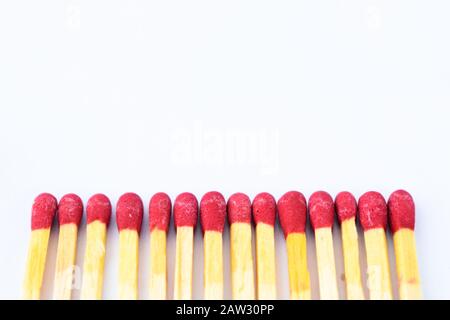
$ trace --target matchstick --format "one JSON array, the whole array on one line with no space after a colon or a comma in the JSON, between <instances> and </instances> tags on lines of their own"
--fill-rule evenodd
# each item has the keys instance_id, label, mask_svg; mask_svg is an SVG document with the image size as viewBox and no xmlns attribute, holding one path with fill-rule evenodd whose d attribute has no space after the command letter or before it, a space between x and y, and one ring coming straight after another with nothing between
<instances>
[{"instance_id":1,"label":"matchstick","mask_svg":"<svg viewBox=\"0 0 450 320\"><path fill-rule=\"evenodd\" d=\"M332 229L334 222L334 205L332 197L327 193L323 191L319 191L310 196L309 203L309 212L311 224L314 230L315 234L316 252L319 281L320 297L323 300L339 300L336 274L335 261L333 242Z\"/></svg>"},{"instance_id":2,"label":"matchstick","mask_svg":"<svg viewBox=\"0 0 450 320\"><path fill-rule=\"evenodd\" d=\"M23 298L29 300L39 300L45 267L48 244L50 233L50 231L57 208L57 201L55 197L44 192L35 199L32 207L31 226L31 237L30 241L23 287Z\"/></svg>"},{"instance_id":3,"label":"matchstick","mask_svg":"<svg viewBox=\"0 0 450 320\"><path fill-rule=\"evenodd\" d=\"M81 289L81 300L101 300L103 292L104 266L106 251L106 240L107 230L110 220L112 210L110 200L104 194L96 194L89 199L86 208L87 218L86 247L84 260L82 286Z\"/></svg>"},{"instance_id":4,"label":"matchstick","mask_svg":"<svg viewBox=\"0 0 450 320\"><path fill-rule=\"evenodd\" d=\"M267 193L259 193L253 201L252 207L253 217L256 224L256 254L257 296L259 300L277 300L276 274L275 251L274 229L276 214L276 202L273 196Z\"/></svg>"},{"instance_id":5,"label":"matchstick","mask_svg":"<svg viewBox=\"0 0 450 320\"><path fill-rule=\"evenodd\" d=\"M177 232L176 245L175 280L174 293L174 300L192 300L192 286L193 264L193 245L194 230L196 226L198 218L198 203L196 197L190 193L181 193L176 199L174 205L174 221Z\"/></svg>"},{"instance_id":6,"label":"matchstick","mask_svg":"<svg viewBox=\"0 0 450 320\"><path fill-rule=\"evenodd\" d=\"M55 300L70 300L71 298L72 287L76 256L77 244L78 228L82 218L83 212L83 204L81 199L75 194L68 194L61 199L58 206L59 236L57 252L56 265L53 296Z\"/></svg>"},{"instance_id":7,"label":"matchstick","mask_svg":"<svg viewBox=\"0 0 450 320\"><path fill-rule=\"evenodd\" d=\"M231 260L232 294L233 300L255 300L254 276L252 246L251 205L250 199L244 194L240 193L236 193L229 198L227 206L228 218L230 225Z\"/></svg>"},{"instance_id":8,"label":"matchstick","mask_svg":"<svg viewBox=\"0 0 450 320\"><path fill-rule=\"evenodd\" d=\"M204 236L204 298L207 300L222 300L224 288L223 281L223 233L226 215L226 203L223 195L217 192L209 192L203 196L200 205L200 214L201 224Z\"/></svg>"},{"instance_id":9,"label":"matchstick","mask_svg":"<svg viewBox=\"0 0 450 320\"><path fill-rule=\"evenodd\" d=\"M306 217L307 213L306 200L301 192L291 191L282 196L278 202L278 209L280 224L283 230L286 241L288 260L288 266L290 289L290 296L291 300L311 300L310 278L307 259L307 245L305 232L306 226Z\"/></svg>"},{"instance_id":10,"label":"matchstick","mask_svg":"<svg viewBox=\"0 0 450 320\"><path fill-rule=\"evenodd\" d=\"M387 224L387 208L385 200L381 194L377 192L368 192L360 197L358 205L359 211L359 221L364 231L364 235L367 261L367 268L368 286L371 300L392 300L392 294L388 254L387 240L385 231Z\"/></svg>"},{"instance_id":11,"label":"matchstick","mask_svg":"<svg viewBox=\"0 0 450 320\"><path fill-rule=\"evenodd\" d=\"M417 300L422 299L422 294L416 249L416 244L414 231L415 225L415 205L412 196L407 192L403 190L398 190L391 195L388 202L390 228L393 233L394 244L396 260L396 265L400 300Z\"/></svg>"},{"instance_id":12,"label":"matchstick","mask_svg":"<svg viewBox=\"0 0 450 320\"><path fill-rule=\"evenodd\" d=\"M167 234L170 222L172 206L170 197L164 193L157 193L151 198L149 208L150 240L150 283L149 290L150 298L154 300L165 300L167 297L167 254L166 250L167 244Z\"/></svg>"},{"instance_id":13,"label":"matchstick","mask_svg":"<svg viewBox=\"0 0 450 320\"><path fill-rule=\"evenodd\" d=\"M141 228L143 216L143 204L141 198L137 195L133 193L126 193L119 198L116 208L116 218L119 231L119 299L124 300L138 300L138 272L139 250L139 235Z\"/></svg>"},{"instance_id":14,"label":"matchstick","mask_svg":"<svg viewBox=\"0 0 450 320\"><path fill-rule=\"evenodd\" d=\"M348 192L340 192L335 199L335 205L338 218L341 228L342 243L343 249L344 263L346 286L347 300L364 300L364 293L361 279L360 262L359 254L358 233L356 227L357 204L353 195Z\"/></svg>"}]
</instances>

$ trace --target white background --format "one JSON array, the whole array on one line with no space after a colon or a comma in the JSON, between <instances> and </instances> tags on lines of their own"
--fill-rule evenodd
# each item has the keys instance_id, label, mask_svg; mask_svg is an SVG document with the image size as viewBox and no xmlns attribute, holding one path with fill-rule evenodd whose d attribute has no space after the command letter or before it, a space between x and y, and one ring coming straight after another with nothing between
<instances>
[{"instance_id":1,"label":"white background","mask_svg":"<svg viewBox=\"0 0 450 320\"><path fill-rule=\"evenodd\" d=\"M206 191L219 190L227 197L238 190L252 197L262 191L270 191L277 198L290 189L300 190L308 197L314 190L325 189L333 195L342 190L351 190L358 198L364 191L377 190L387 196L397 188L405 188L415 196L417 208L417 241L424 295L429 299L450 299L450 200L450 150L449 146L450 70L449 18L450 2L442 1L155 1L1 1L0 6L0 280L0 298L20 298L30 230L30 209L34 197L41 192L50 192L59 198L66 193L75 192L86 201L93 193L104 192L115 203L122 192L135 191L142 197L146 206L153 192L164 191L175 197L179 192L190 191L201 197ZM109 231L106 269L105 298L117 298L117 231L113 220ZM276 228L279 298L289 298L285 244L280 230ZM141 240L140 290L142 298L148 298L148 220L146 216ZM202 236L198 228L195 246L194 298L202 298ZM55 226L51 239L43 292L43 298L51 298L57 231ZM318 297L313 236L308 237L313 297ZM336 260L342 298L344 294L339 227L335 227ZM169 288L172 288L175 235L172 229L169 239ZM225 239L226 298L230 297L228 229ZM78 264L82 266L85 232L85 223L80 230ZM395 281L393 258L390 267Z\"/></svg>"}]
</instances>

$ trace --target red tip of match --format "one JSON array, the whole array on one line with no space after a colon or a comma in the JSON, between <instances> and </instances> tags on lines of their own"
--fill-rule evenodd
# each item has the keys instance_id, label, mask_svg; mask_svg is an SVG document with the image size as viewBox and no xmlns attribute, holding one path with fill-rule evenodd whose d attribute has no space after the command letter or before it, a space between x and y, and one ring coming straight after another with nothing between
<instances>
[{"instance_id":1,"label":"red tip of match","mask_svg":"<svg viewBox=\"0 0 450 320\"><path fill-rule=\"evenodd\" d=\"M214 231L223 232L225 222L226 212L226 203L224 198L222 194L218 192L208 192L202 197L200 205L200 216L202 228L203 232L208 231Z\"/></svg>"},{"instance_id":2,"label":"red tip of match","mask_svg":"<svg viewBox=\"0 0 450 320\"><path fill-rule=\"evenodd\" d=\"M336 196L335 203L335 207L337 214L339 222L341 223L346 220L353 218L355 218L357 213L357 203L355 197L349 192L341 192Z\"/></svg>"},{"instance_id":3,"label":"red tip of match","mask_svg":"<svg viewBox=\"0 0 450 320\"><path fill-rule=\"evenodd\" d=\"M287 193L280 198L278 202L278 210L279 214L280 224L286 237L291 233L305 233L306 221L306 215L307 209L306 204L306 200L303 194L296 191L292 191Z\"/></svg>"},{"instance_id":4,"label":"red tip of match","mask_svg":"<svg viewBox=\"0 0 450 320\"><path fill-rule=\"evenodd\" d=\"M251 223L251 202L248 196L242 193L234 193L229 199L227 204L228 214L228 219L230 224L237 223Z\"/></svg>"},{"instance_id":5,"label":"red tip of match","mask_svg":"<svg viewBox=\"0 0 450 320\"><path fill-rule=\"evenodd\" d=\"M74 194L68 194L63 196L60 201L58 207L58 220L60 225L68 224L72 223L78 226L81 221L83 213L83 205L82 201L80 197Z\"/></svg>"},{"instance_id":6,"label":"red tip of match","mask_svg":"<svg viewBox=\"0 0 450 320\"><path fill-rule=\"evenodd\" d=\"M170 197L164 193L157 193L151 198L149 206L149 215L150 229L151 231L156 228L163 231L168 232L170 221L171 212L172 206Z\"/></svg>"},{"instance_id":7,"label":"red tip of match","mask_svg":"<svg viewBox=\"0 0 450 320\"><path fill-rule=\"evenodd\" d=\"M402 190L398 190L393 193L390 197L388 201L389 220L391 229L394 233L400 229L405 228L409 229L414 230L415 226L415 206L414 201L411 195L406 191Z\"/></svg>"},{"instance_id":8,"label":"red tip of match","mask_svg":"<svg viewBox=\"0 0 450 320\"><path fill-rule=\"evenodd\" d=\"M328 228L333 226L334 220L334 203L332 197L326 192L322 191L318 191L311 195L309 199L309 212L311 224L313 229L324 228Z\"/></svg>"},{"instance_id":9,"label":"red tip of match","mask_svg":"<svg viewBox=\"0 0 450 320\"><path fill-rule=\"evenodd\" d=\"M117 224L119 231L127 229L131 230L135 230L140 233L142 223L143 215L143 204L141 198L137 194L131 193L126 193L119 198L116 208L116 216Z\"/></svg>"},{"instance_id":10,"label":"red tip of match","mask_svg":"<svg viewBox=\"0 0 450 320\"><path fill-rule=\"evenodd\" d=\"M268 193L259 193L253 201L252 208L254 220L256 224L261 223L265 223L274 226L275 222L276 214L276 202L273 196Z\"/></svg>"},{"instance_id":11,"label":"red tip of match","mask_svg":"<svg viewBox=\"0 0 450 320\"><path fill-rule=\"evenodd\" d=\"M384 197L380 193L376 192L368 192L360 197L358 205L359 213L359 219L362 226L365 231L372 229L381 228L385 229L387 224L387 208L386 203Z\"/></svg>"},{"instance_id":12,"label":"red tip of match","mask_svg":"<svg viewBox=\"0 0 450 320\"><path fill-rule=\"evenodd\" d=\"M190 226L195 227L197 223L198 215L198 202L196 198L193 194L189 193L182 193L176 198L174 206L174 222L176 227Z\"/></svg>"},{"instance_id":13,"label":"red tip of match","mask_svg":"<svg viewBox=\"0 0 450 320\"><path fill-rule=\"evenodd\" d=\"M100 194L96 194L89 199L87 205L86 209L87 217L87 222L88 224L95 221L100 221L107 225L109 224L111 215L112 208L111 203L107 196Z\"/></svg>"},{"instance_id":14,"label":"red tip of match","mask_svg":"<svg viewBox=\"0 0 450 320\"><path fill-rule=\"evenodd\" d=\"M51 227L57 208L57 202L56 198L52 195L47 193L43 193L36 197L33 204L32 209L31 226L32 230L42 229L46 229Z\"/></svg>"}]
</instances>

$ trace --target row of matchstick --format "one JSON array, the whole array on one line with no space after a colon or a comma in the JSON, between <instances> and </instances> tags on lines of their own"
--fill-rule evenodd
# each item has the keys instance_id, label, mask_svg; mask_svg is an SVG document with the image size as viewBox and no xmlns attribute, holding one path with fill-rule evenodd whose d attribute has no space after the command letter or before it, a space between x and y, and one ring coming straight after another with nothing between
<instances>
[{"instance_id":1,"label":"row of matchstick","mask_svg":"<svg viewBox=\"0 0 450 320\"><path fill-rule=\"evenodd\" d=\"M422 297L420 285L414 235L415 209L412 197L406 191L400 190L393 193L387 203L379 192L369 192L360 197L358 204L352 194L345 192L339 193L334 201L328 193L320 191L313 194L308 202L300 192L288 192L277 201L268 193L258 194L252 202L245 194L239 193L232 195L227 202L219 192L209 192L202 197L199 209L196 197L189 193L180 194L176 199L173 208L174 223L177 231L174 299L189 300L192 294L193 248L194 232L200 210L200 221L204 235L204 299L223 300L223 253L222 235L226 218L230 224L232 297L238 300L249 300L253 299L270 300L277 298L274 229L277 214L286 239L290 290L291 299L311 299L310 279L307 264L307 251L305 231L308 212L310 222L315 234L320 295L321 299L338 299L338 291L332 233L335 213L341 225L347 299L364 299L361 275L356 221L357 217L363 229L366 249L368 285L371 299L392 299L392 292L386 233L388 221L393 234L400 299L418 299ZM77 244L77 234L83 211L83 201L73 193L65 196L58 202L51 194L41 194L35 200L32 210L32 232L24 286L24 299L39 299L43 277L50 231L54 217L57 211L60 226L54 287L54 299L70 299ZM141 198L132 192L121 196L116 207L116 220L120 235L119 262L119 299L138 299L138 258L139 238L144 210ZM111 203L105 195L97 194L90 198L87 204L87 235L81 294L81 299L102 299L103 277L107 230L112 210ZM158 193L152 197L149 207L150 235L150 298L155 299L167 299L167 273L166 240L172 212L171 200L165 193ZM256 286L255 283L252 248L252 218L256 225Z\"/></svg>"}]
</instances>

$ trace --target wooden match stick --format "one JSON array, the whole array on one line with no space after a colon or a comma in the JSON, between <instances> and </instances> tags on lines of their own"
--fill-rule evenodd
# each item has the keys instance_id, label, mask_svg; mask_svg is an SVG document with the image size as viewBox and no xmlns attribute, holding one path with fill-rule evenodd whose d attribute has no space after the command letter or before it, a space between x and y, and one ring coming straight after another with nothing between
<instances>
[{"instance_id":1,"label":"wooden match stick","mask_svg":"<svg viewBox=\"0 0 450 320\"><path fill-rule=\"evenodd\" d=\"M75 194L68 194L61 199L58 206L59 236L57 252L56 265L53 296L55 300L70 300L71 298L72 287L76 256L78 228L83 214L83 204L81 199Z\"/></svg>"},{"instance_id":2,"label":"wooden match stick","mask_svg":"<svg viewBox=\"0 0 450 320\"><path fill-rule=\"evenodd\" d=\"M403 190L398 190L391 195L388 202L390 228L393 233L399 291L400 300L417 300L422 299L422 294L416 249L416 244L414 231L415 225L415 205L412 196L407 192Z\"/></svg>"},{"instance_id":3,"label":"wooden match stick","mask_svg":"<svg viewBox=\"0 0 450 320\"><path fill-rule=\"evenodd\" d=\"M119 231L119 298L122 300L138 300L138 272L139 250L139 235L141 228L143 216L143 204L141 198L137 195L133 193L126 193L119 198L116 208L116 218Z\"/></svg>"},{"instance_id":4,"label":"wooden match stick","mask_svg":"<svg viewBox=\"0 0 450 320\"><path fill-rule=\"evenodd\" d=\"M233 300L255 300L254 276L252 246L251 205L251 200L244 194L240 193L236 193L229 198L227 206L228 214L228 218L230 225L231 259L232 294Z\"/></svg>"},{"instance_id":5,"label":"wooden match stick","mask_svg":"<svg viewBox=\"0 0 450 320\"><path fill-rule=\"evenodd\" d=\"M335 205L339 222L341 226L341 231L343 250L346 286L347 300L364 300L364 293L361 279L360 262L359 254L358 233L356 227L357 204L353 195L348 192L340 192L335 199Z\"/></svg>"},{"instance_id":6,"label":"wooden match stick","mask_svg":"<svg viewBox=\"0 0 450 320\"><path fill-rule=\"evenodd\" d=\"M392 294L388 254L387 240L385 231L387 224L387 208L385 200L381 194L377 192L368 192L360 197L358 205L359 211L359 217L360 223L364 231L364 235L367 261L367 268L368 286L371 300L392 300Z\"/></svg>"},{"instance_id":7,"label":"wooden match stick","mask_svg":"<svg viewBox=\"0 0 450 320\"><path fill-rule=\"evenodd\" d=\"M55 197L49 194L45 193L40 195L35 199L32 207L31 226L32 230L27 260L25 276L23 287L23 298L29 300L39 300L45 267L48 244L50 233L50 231L57 208L57 201Z\"/></svg>"},{"instance_id":8,"label":"wooden match stick","mask_svg":"<svg viewBox=\"0 0 450 320\"><path fill-rule=\"evenodd\" d=\"M260 193L255 198L252 205L253 217L256 224L256 242L257 296L259 300L277 300L276 274L275 251L274 229L276 214L276 202L273 196L267 193Z\"/></svg>"},{"instance_id":9,"label":"wooden match stick","mask_svg":"<svg viewBox=\"0 0 450 320\"><path fill-rule=\"evenodd\" d=\"M295 300L301 299L304 300L311 300L310 278L308 269L307 254L307 245L305 232L306 226L306 217L307 213L306 200L301 192L291 191L282 196L278 202L278 210L280 222L282 228L286 239L286 243L288 259L288 265L290 288L290 299Z\"/></svg>"},{"instance_id":10,"label":"wooden match stick","mask_svg":"<svg viewBox=\"0 0 450 320\"><path fill-rule=\"evenodd\" d=\"M323 191L319 191L310 196L309 203L309 211L311 224L315 232L315 237L317 261L319 279L320 297L323 300L335 300L339 299L336 274L335 261L333 242L332 229L334 222L334 205L332 197L327 193Z\"/></svg>"},{"instance_id":11,"label":"wooden match stick","mask_svg":"<svg viewBox=\"0 0 450 320\"><path fill-rule=\"evenodd\" d=\"M156 193L151 199L149 207L150 239L150 286L149 288L150 298L154 300L165 300L167 297L167 255L166 251L167 241L167 234L169 226L172 207L170 197L164 193Z\"/></svg>"},{"instance_id":12,"label":"wooden match stick","mask_svg":"<svg viewBox=\"0 0 450 320\"><path fill-rule=\"evenodd\" d=\"M193 245L194 230L196 226L198 218L198 203L196 197L190 193L183 193L176 198L174 206L174 221L177 232L176 247L175 283L174 290L174 300L192 300L192 285L193 263Z\"/></svg>"},{"instance_id":13,"label":"wooden match stick","mask_svg":"<svg viewBox=\"0 0 450 320\"><path fill-rule=\"evenodd\" d=\"M106 238L107 230L110 220L112 210L110 200L104 194L96 194L89 199L86 207L87 219L86 252L85 252L81 293L81 300L102 300L104 271L104 266L106 251Z\"/></svg>"},{"instance_id":14,"label":"wooden match stick","mask_svg":"<svg viewBox=\"0 0 450 320\"><path fill-rule=\"evenodd\" d=\"M223 235L226 213L226 203L223 195L217 192L209 192L203 196L200 205L200 212L201 224L204 236L204 298L207 300L222 300L224 288L223 281Z\"/></svg>"}]
</instances>

